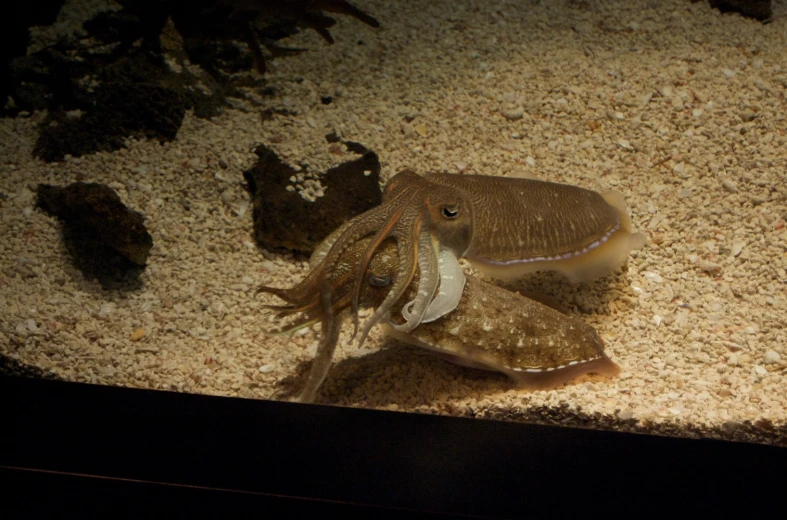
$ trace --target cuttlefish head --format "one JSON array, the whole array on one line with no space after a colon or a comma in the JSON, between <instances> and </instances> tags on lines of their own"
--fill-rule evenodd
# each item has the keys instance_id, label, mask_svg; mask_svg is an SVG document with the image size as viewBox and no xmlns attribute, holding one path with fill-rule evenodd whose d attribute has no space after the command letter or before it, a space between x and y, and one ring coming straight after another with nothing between
<instances>
[{"instance_id":1,"label":"cuttlefish head","mask_svg":"<svg viewBox=\"0 0 787 520\"><path fill-rule=\"evenodd\" d=\"M353 218L330 235L317 247L310 260L312 270L299 285L287 290L264 287L260 291L274 294L285 300L293 311L310 313L327 305L330 309L343 298L349 298L356 333L358 329L358 314L361 292L366 284L367 269L383 243L391 237L396 241L397 261L396 278L373 314L363 325L359 343L362 344L371 328L385 317L402 297L409 286L417 270L421 273L418 290L410 306L407 322L397 326L404 331L412 330L420 323L435 295L440 282L440 269L442 265L463 255L472 241L473 206L469 198L456 188L432 183L411 171L405 170L391 178L384 192L382 205ZM353 281L348 294L337 294L337 287L347 287L337 282L351 276ZM355 247L362 239L368 239L361 253ZM353 263L349 264L345 255L351 248ZM441 256L441 250L450 253Z\"/></svg>"},{"instance_id":2,"label":"cuttlefish head","mask_svg":"<svg viewBox=\"0 0 787 520\"><path fill-rule=\"evenodd\" d=\"M429 231L439 242L441 247L451 250L458 257L462 257L472 242L473 207L471 201L464 193L453 187L439 185L428 181L422 177L409 170L404 170L392 178L386 186L383 195L383 205L409 192L416 187L421 206L419 216L429 222Z\"/></svg>"},{"instance_id":3,"label":"cuttlefish head","mask_svg":"<svg viewBox=\"0 0 787 520\"><path fill-rule=\"evenodd\" d=\"M327 374L335 348L339 340L342 323L349 314L355 297L359 306L378 308L386 300L398 266L398 255L394 238L387 238L381 245L386 250L375 255L365 270L363 276L363 282L358 293L354 292L357 267L365 255L371 239L367 238L350 245L329 272L320 272L320 278L307 276L307 281L322 291L316 295L316 302L303 302L292 298L291 291L262 286L258 291L273 294L290 303L283 305L269 305L265 307L278 311L277 319L290 319L279 327L264 331L269 335L291 334L298 330L316 323L321 323L320 337L314 362L305 387L297 400L304 402L312 402L319 387ZM384 318L390 316L386 311Z\"/></svg>"},{"instance_id":4,"label":"cuttlefish head","mask_svg":"<svg viewBox=\"0 0 787 520\"><path fill-rule=\"evenodd\" d=\"M293 303L282 305L265 305L266 308L277 311L275 318L280 319L295 318L278 327L264 331L270 335L288 334L316 323L343 320L347 315L352 303L356 271L356 267L362 259L369 244L369 239L364 239L350 246L344 253L324 281L328 293L332 296L327 306L320 304L304 306ZM389 237L383 244L380 251L375 255L367 268L361 288L358 294L359 308L377 307L384 301L396 275L396 267L398 263L395 241ZM270 287L262 286L256 292L273 294L286 301L290 301L287 296L289 291Z\"/></svg>"},{"instance_id":5,"label":"cuttlefish head","mask_svg":"<svg viewBox=\"0 0 787 520\"><path fill-rule=\"evenodd\" d=\"M357 267L364 258L372 238L365 238L349 246L328 273L323 273L322 281L312 282L324 289L313 303L304 304L291 298L291 291L262 286L258 291L275 295L289 303L285 305L266 305L277 312L276 318L286 320L284 324L264 332L269 335L291 334L298 330L317 323L321 324L320 337L314 362L304 388L298 399L303 402L312 402L328 371L344 320L354 312L353 299L357 298L358 307L371 307L394 329L406 330L401 323L404 318L404 325L412 316L420 285L417 278L404 289L408 298L414 298L407 304L394 302L384 310L379 311L390 297L391 287L396 285L399 274L399 253L395 239L391 236L383 241L366 266L359 291L355 292ZM440 277L440 291L423 312L425 321L432 322L452 311L458 304L464 287L465 279L456 259L450 251L443 249L439 261L444 271ZM453 258L453 263L445 263L446 257ZM398 315L392 318L391 309ZM418 275L407 274L411 279Z\"/></svg>"}]
</instances>

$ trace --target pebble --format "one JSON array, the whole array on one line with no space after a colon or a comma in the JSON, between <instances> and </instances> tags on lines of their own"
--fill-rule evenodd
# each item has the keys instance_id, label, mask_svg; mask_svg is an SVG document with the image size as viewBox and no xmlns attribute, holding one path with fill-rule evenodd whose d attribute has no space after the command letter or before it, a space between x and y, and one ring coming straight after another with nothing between
<instances>
[{"instance_id":1,"label":"pebble","mask_svg":"<svg viewBox=\"0 0 787 520\"><path fill-rule=\"evenodd\" d=\"M632 409L624 409L617 412L617 414L618 418L623 421L627 421L633 418L634 412Z\"/></svg>"},{"instance_id":2,"label":"pebble","mask_svg":"<svg viewBox=\"0 0 787 520\"><path fill-rule=\"evenodd\" d=\"M131 334L129 338L132 341L138 341L145 337L146 335L146 331L142 328L136 328Z\"/></svg>"},{"instance_id":3,"label":"pebble","mask_svg":"<svg viewBox=\"0 0 787 520\"><path fill-rule=\"evenodd\" d=\"M271 364L266 364L259 367L259 372L264 374L269 373L275 370L275 365Z\"/></svg>"},{"instance_id":4,"label":"pebble","mask_svg":"<svg viewBox=\"0 0 787 520\"><path fill-rule=\"evenodd\" d=\"M706 260L701 260L699 263L699 267L701 271L711 274L718 274L722 270L722 266L720 264Z\"/></svg>"},{"instance_id":5,"label":"pebble","mask_svg":"<svg viewBox=\"0 0 787 520\"><path fill-rule=\"evenodd\" d=\"M770 364L779 363L781 360L781 355L777 352L773 350L768 350L765 354L762 361L766 364Z\"/></svg>"},{"instance_id":6,"label":"pebble","mask_svg":"<svg viewBox=\"0 0 787 520\"><path fill-rule=\"evenodd\" d=\"M502 111L502 115L507 119L511 121L522 119L524 115L524 112L522 108L515 108L511 109L506 109Z\"/></svg>"},{"instance_id":7,"label":"pebble","mask_svg":"<svg viewBox=\"0 0 787 520\"><path fill-rule=\"evenodd\" d=\"M728 68L722 68L722 73L727 79L732 78L738 74L734 71Z\"/></svg>"},{"instance_id":8,"label":"pebble","mask_svg":"<svg viewBox=\"0 0 787 520\"><path fill-rule=\"evenodd\" d=\"M722 188L723 186L724 190L730 193L737 193L738 191L738 187L736 182L728 179L725 179L722 183Z\"/></svg>"}]
</instances>

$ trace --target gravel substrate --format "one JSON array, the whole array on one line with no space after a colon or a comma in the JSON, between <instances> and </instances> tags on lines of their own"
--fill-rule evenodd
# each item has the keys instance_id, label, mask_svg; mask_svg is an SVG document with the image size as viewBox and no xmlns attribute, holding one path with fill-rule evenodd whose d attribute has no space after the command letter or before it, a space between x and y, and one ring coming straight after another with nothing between
<instances>
[{"instance_id":1,"label":"gravel substrate","mask_svg":"<svg viewBox=\"0 0 787 520\"><path fill-rule=\"evenodd\" d=\"M517 392L503 376L455 366L418 349L382 339L376 330L361 352L344 337L318 403L662 433L787 443L787 57L787 4L774 1L775 20L766 25L686 0L582 2L359 0L354 3L381 22L379 31L343 17L332 31L337 43L330 47L309 31L285 43L311 49L302 55L270 61L269 83L282 94L274 98L254 96L209 122L188 114L174 143L129 142L127 149L48 164L31 157L42 112L0 121L0 354L68 380L262 399L289 395L302 381L317 343L317 331L309 329L291 339L263 336L262 327L271 326L261 307L274 300L252 295L257 285L291 286L306 273L305 259L258 250L252 240L251 214L241 174L255 162L254 147L263 142L287 161L321 172L354 156L328 144L324 136L333 131L380 154L383 181L404 168L532 177L625 194L636 229L647 234L648 242L622 269L596 282L572 286L556 275L535 276L506 287L549 294L568 311L595 327L623 372L617 379L583 378L555 391ZM128 207L143 213L154 242L141 290L105 290L72 267L56 221L34 207L37 183L64 185L78 180L110 184ZM297 114L260 118L265 108L285 108Z\"/></svg>"}]
</instances>

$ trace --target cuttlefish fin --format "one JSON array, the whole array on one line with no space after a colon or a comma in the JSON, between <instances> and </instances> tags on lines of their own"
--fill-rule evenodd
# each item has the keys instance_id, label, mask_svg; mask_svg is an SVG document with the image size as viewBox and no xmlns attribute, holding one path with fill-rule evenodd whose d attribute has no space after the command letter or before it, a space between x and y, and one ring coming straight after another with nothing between
<instances>
[{"instance_id":1,"label":"cuttlefish fin","mask_svg":"<svg viewBox=\"0 0 787 520\"><path fill-rule=\"evenodd\" d=\"M509 377L519 390L551 390L583 375L596 374L608 377L617 376L621 370L603 351L603 343L594 330L593 339L597 352L592 358L580 361L573 361L563 366L526 369L508 367L501 365L499 357L493 353L484 351L467 344L458 339L445 338L438 344L425 341L414 334L399 332L386 323L384 330L388 336L399 341L429 350L451 363L471 368L503 373Z\"/></svg>"},{"instance_id":2,"label":"cuttlefish fin","mask_svg":"<svg viewBox=\"0 0 787 520\"><path fill-rule=\"evenodd\" d=\"M522 372L506 369L500 370L512 380L518 389L525 390L551 390L561 386L583 375L595 374L607 377L614 377L620 374L621 368L608 357L604 355L601 357L552 371L530 372Z\"/></svg>"}]
</instances>

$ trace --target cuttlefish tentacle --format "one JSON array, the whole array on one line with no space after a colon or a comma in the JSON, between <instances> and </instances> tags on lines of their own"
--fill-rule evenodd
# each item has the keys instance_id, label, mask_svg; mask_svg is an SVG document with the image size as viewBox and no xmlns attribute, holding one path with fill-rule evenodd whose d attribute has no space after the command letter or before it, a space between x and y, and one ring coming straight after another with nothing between
<instances>
[{"instance_id":1,"label":"cuttlefish tentacle","mask_svg":"<svg viewBox=\"0 0 787 520\"><path fill-rule=\"evenodd\" d=\"M335 316L330 296L324 293L321 298L323 306L321 325L321 334L316 353L307 382L298 400L302 402L313 402L319 387L326 377L331 365L334 352L340 336L344 313Z\"/></svg>"},{"instance_id":2,"label":"cuttlefish tentacle","mask_svg":"<svg viewBox=\"0 0 787 520\"><path fill-rule=\"evenodd\" d=\"M395 338L436 352L454 363L506 373L522 389L554 388L578 376L593 372L608 375L616 375L620 370L604 353L603 344L594 329L575 318L569 317L523 296L468 277L461 299L455 309L431 321L421 321L419 326L408 332L396 330L396 323L387 312L381 319L386 325L386 332ZM316 357L299 400L312 402L329 369L344 319L348 316L354 276L335 276L330 279L330 290L321 296L321 305L293 321L297 327L320 321L322 326ZM360 306L378 308L390 293L389 287L395 284L399 269L400 253L394 239L387 239L373 257L365 274L359 300ZM368 243L366 239L351 246L336 264L354 273L350 266L357 265L364 254ZM419 280L413 277L407 288L410 298L418 291ZM410 303L392 307L401 311ZM277 331L289 330L293 327L280 327ZM339 295L333 299L325 294Z\"/></svg>"}]
</instances>

